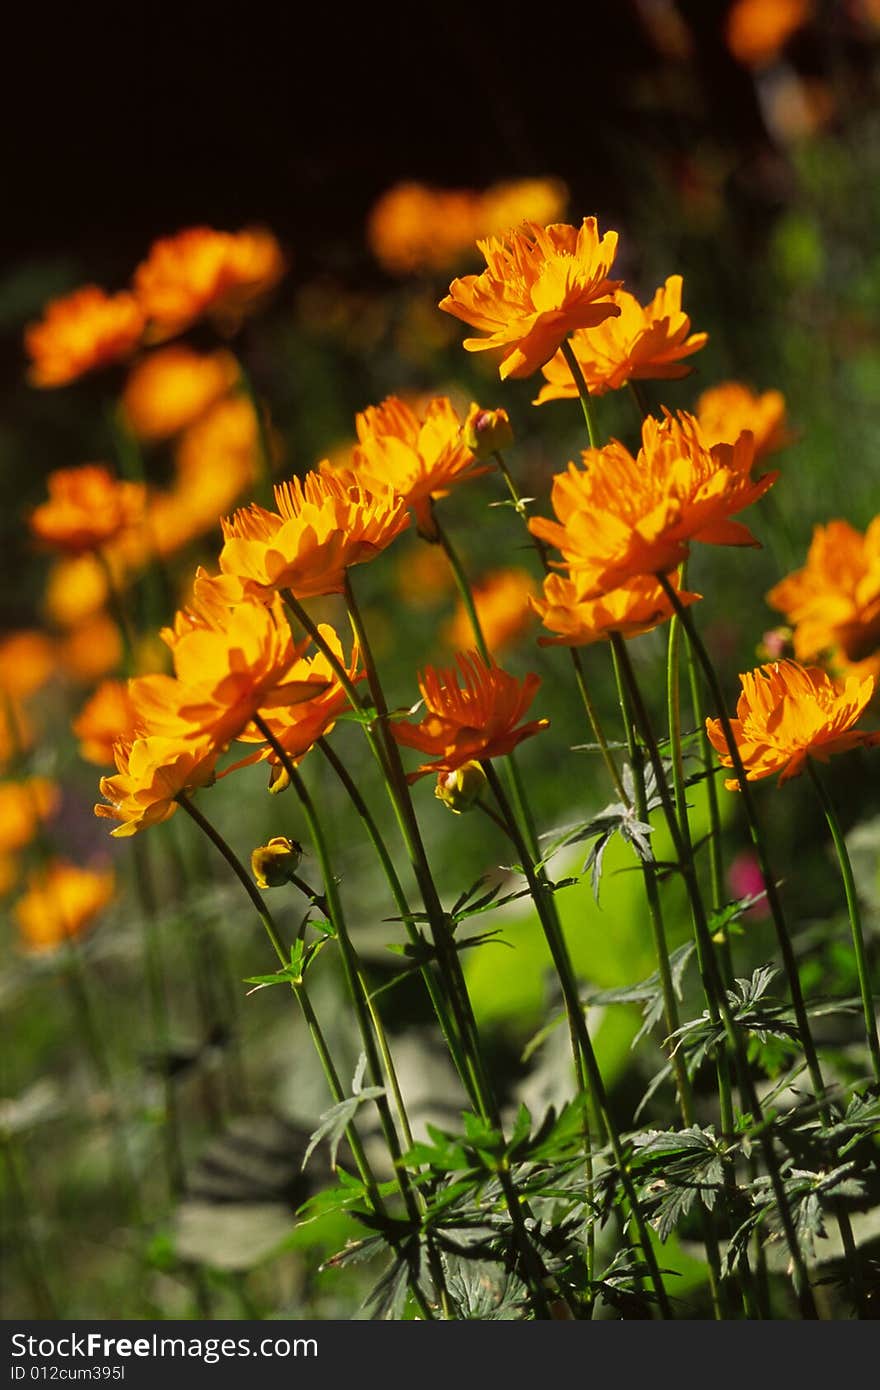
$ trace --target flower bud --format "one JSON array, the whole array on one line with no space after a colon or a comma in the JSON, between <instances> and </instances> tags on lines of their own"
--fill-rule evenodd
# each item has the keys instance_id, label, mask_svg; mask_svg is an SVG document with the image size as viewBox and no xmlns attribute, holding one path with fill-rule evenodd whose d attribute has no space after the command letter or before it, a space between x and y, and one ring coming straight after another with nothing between
<instances>
[{"instance_id":1,"label":"flower bud","mask_svg":"<svg viewBox=\"0 0 880 1390\"><path fill-rule=\"evenodd\" d=\"M471 761L452 771L439 773L434 795L457 815L471 810L481 795L487 782L486 775L481 765L475 761Z\"/></svg>"},{"instance_id":2,"label":"flower bud","mask_svg":"<svg viewBox=\"0 0 880 1390\"><path fill-rule=\"evenodd\" d=\"M514 437L507 412L502 408L487 410L472 402L462 428L462 437L464 442L479 461L489 458L497 451L512 444Z\"/></svg>"},{"instance_id":3,"label":"flower bud","mask_svg":"<svg viewBox=\"0 0 880 1390\"><path fill-rule=\"evenodd\" d=\"M262 889L282 886L291 881L291 877L296 873L302 858L302 848L297 842L285 837L273 837L266 845L257 847L251 854L251 867L257 885Z\"/></svg>"}]
</instances>

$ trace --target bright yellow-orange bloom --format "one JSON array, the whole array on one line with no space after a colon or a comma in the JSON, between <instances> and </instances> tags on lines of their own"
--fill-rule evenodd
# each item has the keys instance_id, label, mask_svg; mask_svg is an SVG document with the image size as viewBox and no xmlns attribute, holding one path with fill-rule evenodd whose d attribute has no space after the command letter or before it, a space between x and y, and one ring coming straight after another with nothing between
<instances>
[{"instance_id":1,"label":"bright yellow-orange bloom","mask_svg":"<svg viewBox=\"0 0 880 1390\"><path fill-rule=\"evenodd\" d=\"M141 341L144 325L143 314L135 298L127 292L109 296L97 286L88 285L47 304L42 321L30 325L25 332L25 347L32 364L29 373L30 382L37 387L54 387L64 385L89 372L128 357Z\"/></svg>"},{"instance_id":2,"label":"bright yellow-orange bloom","mask_svg":"<svg viewBox=\"0 0 880 1390\"><path fill-rule=\"evenodd\" d=\"M664 590L653 577L640 577L597 597L581 597L582 584L554 573L545 577L542 598L530 598L530 603L546 628L557 636L543 636L538 639L540 645L581 646L608 639L615 633L630 638L646 633L672 617L673 610ZM673 583L681 603L689 605L698 600L702 595L680 590L677 577L673 575Z\"/></svg>"},{"instance_id":3,"label":"bright yellow-orange bloom","mask_svg":"<svg viewBox=\"0 0 880 1390\"><path fill-rule=\"evenodd\" d=\"M562 223L543 227L530 222L478 243L488 265L483 273L454 280L439 307L488 335L463 340L466 351L501 348L500 378L529 376L551 358L566 337L577 329L595 325L620 312L611 297L622 282L608 279L616 251L618 234L609 231L600 240L595 218L586 218L579 229Z\"/></svg>"},{"instance_id":4,"label":"bright yellow-orange bloom","mask_svg":"<svg viewBox=\"0 0 880 1390\"><path fill-rule=\"evenodd\" d=\"M407 778L412 783L428 773L452 772L469 761L485 761L508 753L522 741L548 727L549 719L540 719L524 724L520 722L531 705L541 679L531 672L521 682L493 662L487 665L476 652L456 654L457 670L428 667L419 677L419 689L427 711L421 722L393 721L390 728L398 742L430 756L434 760L423 764Z\"/></svg>"},{"instance_id":5,"label":"bright yellow-orange bloom","mask_svg":"<svg viewBox=\"0 0 880 1390\"><path fill-rule=\"evenodd\" d=\"M880 516L862 533L842 519L815 528L805 566L779 582L767 596L769 604L785 614L794 631L794 651L799 660L815 660L825 656L845 670L862 664L880 650Z\"/></svg>"},{"instance_id":6,"label":"bright yellow-orange bloom","mask_svg":"<svg viewBox=\"0 0 880 1390\"><path fill-rule=\"evenodd\" d=\"M729 50L738 61L750 67L762 67L773 61L794 32L810 19L814 9L813 0L736 0L726 17L725 36Z\"/></svg>"},{"instance_id":7,"label":"bright yellow-orange bloom","mask_svg":"<svg viewBox=\"0 0 880 1390\"><path fill-rule=\"evenodd\" d=\"M535 592L535 583L527 571L515 568L507 568L485 574L473 587L473 595L479 621L487 647L495 654L521 636L527 629L533 619L530 604ZM473 642L474 636L465 605L460 600L455 615L445 630L445 640L454 648L463 649Z\"/></svg>"},{"instance_id":8,"label":"bright yellow-orange bloom","mask_svg":"<svg viewBox=\"0 0 880 1390\"><path fill-rule=\"evenodd\" d=\"M533 534L562 550L564 566L578 579L582 598L598 597L636 578L674 570L685 558L691 541L728 545L758 545L748 528L730 518L764 494L777 477L775 473L752 479L753 450L751 436L743 433L734 445L718 444L710 449L694 417L683 412L676 416L667 413L662 422L650 417L643 422L641 449L635 459L619 441L583 452L583 470L570 463L567 472L554 476L551 501L558 521L535 518L528 523Z\"/></svg>"},{"instance_id":9,"label":"bright yellow-orange bloom","mask_svg":"<svg viewBox=\"0 0 880 1390\"><path fill-rule=\"evenodd\" d=\"M854 727L872 698L874 677L834 679L818 667L804 667L793 661L781 661L763 666L740 676L742 691L731 727L749 782L779 773L779 785L803 772L808 756L826 763L832 755L860 746L870 747L880 742L880 732L857 731ZM720 720L707 719L706 729L724 767L734 766ZM736 778L725 781L726 788L734 791L739 785Z\"/></svg>"},{"instance_id":10,"label":"bright yellow-orange bloom","mask_svg":"<svg viewBox=\"0 0 880 1390\"><path fill-rule=\"evenodd\" d=\"M142 485L117 480L107 469L99 465L84 465L76 468L58 470L50 474L47 480L49 499L35 508L30 517L30 528L33 535L45 545L74 555L101 548L141 522L144 513L145 490Z\"/></svg>"},{"instance_id":11,"label":"bright yellow-orange bloom","mask_svg":"<svg viewBox=\"0 0 880 1390\"><path fill-rule=\"evenodd\" d=\"M21 782L10 782L0 783L0 855L15 853L32 841L42 825L55 811L60 799L57 785L46 778L37 777Z\"/></svg>"},{"instance_id":12,"label":"bright yellow-orange bloom","mask_svg":"<svg viewBox=\"0 0 880 1390\"><path fill-rule=\"evenodd\" d=\"M414 511L419 532L430 537L435 531L431 514L431 499L445 496L452 486L488 472L488 466L479 465L462 438L462 423L448 396L431 399L424 411L417 411L397 397L389 397L381 405L370 407L356 416L358 443L352 455L352 466L356 480L369 490L381 495L389 486Z\"/></svg>"},{"instance_id":13,"label":"bright yellow-orange bloom","mask_svg":"<svg viewBox=\"0 0 880 1390\"><path fill-rule=\"evenodd\" d=\"M99 766L112 766L114 762L114 745L121 740L132 741L136 732L136 712L129 693L127 681L108 680L101 683L73 722L72 729L79 741L82 758Z\"/></svg>"},{"instance_id":14,"label":"bright yellow-orange bloom","mask_svg":"<svg viewBox=\"0 0 880 1390\"><path fill-rule=\"evenodd\" d=\"M149 336L155 341L174 336L203 316L213 317L225 331L237 328L245 316L254 310L282 277L287 265L276 238L265 229L253 228L234 233L221 232L205 227L194 227L156 241L134 275L134 292L148 323Z\"/></svg>"},{"instance_id":15,"label":"bright yellow-orange bloom","mask_svg":"<svg viewBox=\"0 0 880 1390\"><path fill-rule=\"evenodd\" d=\"M5 695L14 699L25 699L45 684L54 670L56 664L53 643L45 633L33 628L9 633L0 640L0 689Z\"/></svg>"},{"instance_id":16,"label":"bright yellow-orange bloom","mask_svg":"<svg viewBox=\"0 0 880 1390\"><path fill-rule=\"evenodd\" d=\"M677 379L688 375L692 368L682 360L702 348L708 340L707 333L691 333L691 320L681 309L682 277L675 275L668 278L644 308L633 295L624 290L618 290L612 299L621 311L618 317L607 319L596 327L581 329L572 336L571 345L582 370L590 394L597 396L624 386L631 380L650 379ZM541 388L535 404L577 396L577 387L563 355L560 351L542 369L547 384Z\"/></svg>"},{"instance_id":17,"label":"bright yellow-orange bloom","mask_svg":"<svg viewBox=\"0 0 880 1390\"><path fill-rule=\"evenodd\" d=\"M122 823L111 832L114 837L128 837L149 826L168 820L177 809L177 797L213 782L217 751L214 743L157 736L136 738L133 743L120 742L114 748L115 775L102 777L98 788L108 804L98 802L94 809L98 817L114 819Z\"/></svg>"},{"instance_id":18,"label":"bright yellow-orange bloom","mask_svg":"<svg viewBox=\"0 0 880 1390\"><path fill-rule=\"evenodd\" d=\"M786 424L786 403L781 392L773 390L758 394L740 382L725 382L703 392L697 400L696 415L708 443L734 443L742 431L747 430L753 435L756 460L779 450L791 442L792 436Z\"/></svg>"},{"instance_id":19,"label":"bright yellow-orange bloom","mask_svg":"<svg viewBox=\"0 0 880 1390\"><path fill-rule=\"evenodd\" d=\"M161 440L177 434L201 418L207 410L228 392L238 379L238 368L233 356L223 350L208 354L198 352L183 344L173 344L147 355L131 369L122 397L122 404L127 421L134 433L146 440Z\"/></svg>"},{"instance_id":20,"label":"bright yellow-orange bloom","mask_svg":"<svg viewBox=\"0 0 880 1390\"><path fill-rule=\"evenodd\" d=\"M247 588L261 592L290 589L299 600L344 590L346 569L375 557L410 524L405 502L390 489L375 495L347 477L318 471L275 487L276 512L270 512L255 504L221 522L225 541L219 560L223 572L241 579Z\"/></svg>"},{"instance_id":21,"label":"bright yellow-orange bloom","mask_svg":"<svg viewBox=\"0 0 880 1390\"><path fill-rule=\"evenodd\" d=\"M31 875L27 893L15 903L13 911L27 949L37 952L50 951L82 935L113 898L115 891L115 879L112 869L96 872L56 859L48 867Z\"/></svg>"}]
</instances>

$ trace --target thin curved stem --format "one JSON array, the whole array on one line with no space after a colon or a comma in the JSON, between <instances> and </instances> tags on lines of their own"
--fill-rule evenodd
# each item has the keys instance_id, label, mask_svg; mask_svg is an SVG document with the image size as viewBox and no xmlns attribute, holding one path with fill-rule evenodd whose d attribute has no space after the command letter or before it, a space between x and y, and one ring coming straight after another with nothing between
<instances>
[{"instance_id":1,"label":"thin curved stem","mask_svg":"<svg viewBox=\"0 0 880 1390\"><path fill-rule=\"evenodd\" d=\"M566 338L561 345L562 352L576 386L586 425L591 448L597 448L598 444L593 416L591 397L582 370L572 347L570 339Z\"/></svg>"}]
</instances>

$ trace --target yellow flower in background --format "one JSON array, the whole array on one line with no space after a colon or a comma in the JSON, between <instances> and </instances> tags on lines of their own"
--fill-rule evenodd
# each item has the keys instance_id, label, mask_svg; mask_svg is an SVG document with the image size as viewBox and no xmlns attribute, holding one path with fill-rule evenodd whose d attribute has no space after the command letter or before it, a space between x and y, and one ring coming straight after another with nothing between
<instances>
[{"instance_id":1,"label":"yellow flower in background","mask_svg":"<svg viewBox=\"0 0 880 1390\"><path fill-rule=\"evenodd\" d=\"M46 634L36 629L23 629L7 633L0 640L0 692L14 700L25 699L42 687L50 678L56 667L55 646Z\"/></svg>"},{"instance_id":2,"label":"yellow flower in background","mask_svg":"<svg viewBox=\"0 0 880 1390\"><path fill-rule=\"evenodd\" d=\"M204 315L213 318L225 332L235 330L248 314L256 310L282 277L287 265L277 239L264 228L250 228L233 234L204 227L192 227L154 242L145 261L136 268L133 280L134 293L148 324L148 335L153 342L175 336Z\"/></svg>"},{"instance_id":3,"label":"yellow flower in background","mask_svg":"<svg viewBox=\"0 0 880 1390\"><path fill-rule=\"evenodd\" d=\"M583 585L556 572L545 577L542 598L530 598L531 605L547 629L556 635L538 637L539 645L581 646L608 639L616 633L627 639L648 632L672 617L673 611L665 591L653 577L640 577L597 597L581 597ZM672 581L681 602L687 606L698 600L702 595L681 590L677 575L672 575Z\"/></svg>"},{"instance_id":4,"label":"yellow flower in background","mask_svg":"<svg viewBox=\"0 0 880 1390\"><path fill-rule=\"evenodd\" d=\"M161 440L176 435L199 419L235 385L239 374L235 358L228 352L199 353L184 344L175 344L157 350L142 358L131 370L122 395L122 406L127 423L136 435L147 441Z\"/></svg>"},{"instance_id":5,"label":"yellow flower in background","mask_svg":"<svg viewBox=\"0 0 880 1390\"><path fill-rule=\"evenodd\" d=\"M65 555L56 559L49 569L43 596L43 611L46 618L52 625L63 628L70 628L104 610L109 598L107 571L101 562L93 553L85 552L78 555ZM121 588L123 579L115 556L105 550L104 554Z\"/></svg>"},{"instance_id":6,"label":"yellow flower in background","mask_svg":"<svg viewBox=\"0 0 880 1390\"><path fill-rule=\"evenodd\" d=\"M416 544L404 550L397 561L395 572L398 594L403 601L413 608L434 608L454 586L454 580L447 557L439 546Z\"/></svg>"},{"instance_id":7,"label":"yellow flower in background","mask_svg":"<svg viewBox=\"0 0 880 1390\"><path fill-rule=\"evenodd\" d=\"M99 789L106 802L95 804L95 816L121 821L111 833L114 837L128 837L149 826L168 820L178 809L176 797L212 783L218 750L212 742L149 736L135 739L133 743L118 742L113 750L117 774L100 778Z\"/></svg>"},{"instance_id":8,"label":"yellow flower in background","mask_svg":"<svg viewBox=\"0 0 880 1390\"><path fill-rule=\"evenodd\" d=\"M725 19L725 39L731 54L744 65L755 68L763 67L775 60L791 36L812 18L814 11L814 0L735 0Z\"/></svg>"},{"instance_id":9,"label":"yellow flower in background","mask_svg":"<svg viewBox=\"0 0 880 1390\"><path fill-rule=\"evenodd\" d=\"M780 581L767 595L768 604L783 613L794 629L793 640L796 657L804 662L825 657L845 671L880 659L880 517L876 517L863 534L844 520L832 520L827 525L815 527L805 566Z\"/></svg>"},{"instance_id":10,"label":"yellow flower in background","mask_svg":"<svg viewBox=\"0 0 880 1390\"><path fill-rule=\"evenodd\" d=\"M35 838L41 827L55 812L60 800L59 789L55 783L46 778L36 777L19 782L0 782L0 855L16 854Z\"/></svg>"},{"instance_id":11,"label":"yellow flower in background","mask_svg":"<svg viewBox=\"0 0 880 1390\"><path fill-rule=\"evenodd\" d=\"M115 895L115 879L112 870L97 872L56 859L46 868L32 874L29 879L28 890L14 905L13 910L26 949L36 952L48 952L83 935Z\"/></svg>"},{"instance_id":12,"label":"yellow flower in background","mask_svg":"<svg viewBox=\"0 0 880 1390\"><path fill-rule=\"evenodd\" d=\"M136 712L129 693L128 682L123 680L108 680L101 683L86 703L72 724L72 729L79 742L80 757L99 766L112 766L114 762L114 745L121 740L132 741L136 732Z\"/></svg>"},{"instance_id":13,"label":"yellow flower in background","mask_svg":"<svg viewBox=\"0 0 880 1390\"><path fill-rule=\"evenodd\" d=\"M872 698L875 679L851 676L837 681L818 667L804 667L793 661L783 661L765 665L740 677L743 690L737 705L737 718L730 721L733 735L749 781L756 781L779 773L779 785L803 773L808 756L825 763L833 756L858 746L871 747L880 742L880 732L870 733L853 728ZM724 767L734 766L720 720L706 719L706 729ZM739 784L736 778L725 781L727 789L736 790Z\"/></svg>"},{"instance_id":14,"label":"yellow flower in background","mask_svg":"<svg viewBox=\"0 0 880 1390\"><path fill-rule=\"evenodd\" d=\"M691 373L692 367L683 360L702 348L708 340L707 333L691 333L691 320L681 309L682 276L669 276L646 307L625 290L618 290L612 297L621 314L594 327L579 330L572 336L571 345L591 395L599 395L625 386L629 381L647 379L679 379ZM546 381L534 403L577 397L577 386L560 351L541 368Z\"/></svg>"},{"instance_id":15,"label":"yellow flower in background","mask_svg":"<svg viewBox=\"0 0 880 1390\"><path fill-rule=\"evenodd\" d=\"M617 232L608 232L600 239L595 218L585 218L580 228L557 223L544 227L529 222L478 243L487 263L484 273L454 280L439 307L487 335L463 340L466 351L501 350L500 378L529 376L550 359L568 336L577 329L595 325L620 312L611 297L622 282L608 279L617 249Z\"/></svg>"},{"instance_id":16,"label":"yellow flower in background","mask_svg":"<svg viewBox=\"0 0 880 1390\"><path fill-rule=\"evenodd\" d=\"M140 525L143 519L146 496L145 488L139 484L118 481L108 469L100 465L85 465L50 473L47 480L49 499L32 510L29 527L34 537L46 546L75 555L99 549Z\"/></svg>"},{"instance_id":17,"label":"yellow flower in background","mask_svg":"<svg viewBox=\"0 0 880 1390\"><path fill-rule=\"evenodd\" d=\"M31 361L28 378L37 387L55 387L64 385L87 373L120 361L130 356L141 341L144 325L144 318L136 299L127 292L109 295L97 286L89 285L48 303L41 321L29 325L25 332L25 349Z\"/></svg>"},{"instance_id":18,"label":"yellow flower in background","mask_svg":"<svg viewBox=\"0 0 880 1390\"><path fill-rule=\"evenodd\" d=\"M695 413L708 443L734 443L741 432L747 430L753 435L756 460L775 452L789 444L793 437L786 424L786 403L781 392L773 390L758 394L740 382L724 382L703 392L698 399Z\"/></svg>"},{"instance_id":19,"label":"yellow flower in background","mask_svg":"<svg viewBox=\"0 0 880 1390\"><path fill-rule=\"evenodd\" d=\"M502 182L489 187L482 196L479 217L480 224L474 231L473 240L487 236L498 235L525 221L544 226L554 223L564 214L569 200L568 188L561 180L554 178L535 178Z\"/></svg>"},{"instance_id":20,"label":"yellow flower in background","mask_svg":"<svg viewBox=\"0 0 880 1390\"><path fill-rule=\"evenodd\" d=\"M535 582L527 571L517 568L505 568L482 575L473 585L473 597L486 644L490 651L496 653L513 643L526 632L532 621L532 611L530 604L536 590ZM453 649L466 649L475 639L464 603L459 601L455 615L444 630L444 639Z\"/></svg>"}]
</instances>

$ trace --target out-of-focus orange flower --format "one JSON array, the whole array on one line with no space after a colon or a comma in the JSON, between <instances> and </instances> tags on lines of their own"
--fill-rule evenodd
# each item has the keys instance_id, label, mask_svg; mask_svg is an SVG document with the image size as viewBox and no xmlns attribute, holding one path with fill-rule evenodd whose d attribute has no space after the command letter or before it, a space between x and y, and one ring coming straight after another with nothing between
<instances>
[{"instance_id":1,"label":"out-of-focus orange flower","mask_svg":"<svg viewBox=\"0 0 880 1390\"><path fill-rule=\"evenodd\" d=\"M422 765L407 778L412 783L428 773L451 772L472 760L485 761L508 753L522 741L549 726L549 719L539 719L524 724L520 722L531 705L541 679L531 672L521 682L493 662L487 665L476 652L456 654L457 670L428 667L419 677L419 687L427 712L421 722L396 721L390 726L398 742L428 755L435 760Z\"/></svg>"},{"instance_id":2,"label":"out-of-focus orange flower","mask_svg":"<svg viewBox=\"0 0 880 1390\"><path fill-rule=\"evenodd\" d=\"M568 189L561 180L553 177L506 181L487 188L480 201L479 224L475 230L473 239L502 234L508 229L525 221L544 226L554 223L564 214L568 201Z\"/></svg>"},{"instance_id":3,"label":"out-of-focus orange flower","mask_svg":"<svg viewBox=\"0 0 880 1390\"><path fill-rule=\"evenodd\" d=\"M70 628L102 611L109 599L107 571L99 559L93 553L85 552L79 555L62 556L55 560L49 570L43 596L43 612L51 624L63 628ZM105 558L111 559L105 551Z\"/></svg>"},{"instance_id":4,"label":"out-of-focus orange flower","mask_svg":"<svg viewBox=\"0 0 880 1390\"><path fill-rule=\"evenodd\" d=\"M558 635L539 637L539 645L581 646L608 639L615 632L628 639L647 632L673 617L670 601L659 583L651 577L640 577L597 597L580 597L581 584L554 572L545 578L542 598L530 598L530 604L548 630ZM701 595L679 589L677 576L673 576L674 586L681 602L687 606L698 600Z\"/></svg>"},{"instance_id":5,"label":"out-of-focus orange flower","mask_svg":"<svg viewBox=\"0 0 880 1390\"><path fill-rule=\"evenodd\" d=\"M74 555L99 549L142 522L145 504L145 488L139 484L120 481L101 465L84 465L76 468L58 470L47 476L49 499L35 508L30 517L30 531L43 544Z\"/></svg>"},{"instance_id":6,"label":"out-of-focus orange flower","mask_svg":"<svg viewBox=\"0 0 880 1390\"><path fill-rule=\"evenodd\" d=\"M58 644L58 659L60 668L72 679L89 686L119 668L124 654L124 645L118 625L106 612L100 612L74 626Z\"/></svg>"},{"instance_id":7,"label":"out-of-focus orange flower","mask_svg":"<svg viewBox=\"0 0 880 1390\"><path fill-rule=\"evenodd\" d=\"M485 333L485 337L464 339L466 351L501 348L500 378L529 376L552 357L566 337L577 329L595 325L620 312L611 297L622 282L608 279L616 251L618 234L609 231L600 239L595 218L585 218L579 229L562 223L543 227L530 222L478 243L488 265L484 272L454 280L439 307Z\"/></svg>"},{"instance_id":8,"label":"out-of-focus orange flower","mask_svg":"<svg viewBox=\"0 0 880 1390\"><path fill-rule=\"evenodd\" d=\"M83 759L100 766L112 766L114 762L113 745L122 740L132 741L136 732L136 714L126 681L107 680L101 683L73 722L72 729L80 743L79 751Z\"/></svg>"},{"instance_id":9,"label":"out-of-focus orange flower","mask_svg":"<svg viewBox=\"0 0 880 1390\"><path fill-rule=\"evenodd\" d=\"M535 583L527 571L516 568L507 568L484 574L472 588L477 614L486 644L490 651L496 653L517 640L528 628L532 619L531 600L535 592ZM454 648L465 649L473 642L474 636L464 603L460 601L455 614L444 633L445 641Z\"/></svg>"},{"instance_id":10,"label":"out-of-focus orange flower","mask_svg":"<svg viewBox=\"0 0 880 1390\"><path fill-rule=\"evenodd\" d=\"M749 67L758 68L768 65L775 59L793 33L809 21L814 11L813 0L735 0L725 21L725 37L729 50L738 61Z\"/></svg>"},{"instance_id":11,"label":"out-of-focus orange flower","mask_svg":"<svg viewBox=\"0 0 880 1390\"><path fill-rule=\"evenodd\" d=\"M818 667L804 667L791 660L768 664L740 676L742 691L731 727L749 782L779 773L779 785L803 772L808 756L827 763L832 755L860 746L871 747L880 742L880 732L870 733L853 728L871 700L874 688L874 677L834 679ZM720 720L706 719L707 733L724 767L734 766ZM727 789L736 790L739 784L736 778L725 781Z\"/></svg>"},{"instance_id":12,"label":"out-of-focus orange flower","mask_svg":"<svg viewBox=\"0 0 880 1390\"><path fill-rule=\"evenodd\" d=\"M145 440L161 440L177 434L201 418L205 412L228 392L238 379L238 366L232 354L224 351L200 353L183 344L174 344L158 350L141 359L131 370L122 397L122 404L127 422L136 435Z\"/></svg>"},{"instance_id":13,"label":"out-of-focus orange flower","mask_svg":"<svg viewBox=\"0 0 880 1390\"><path fill-rule=\"evenodd\" d=\"M0 689L6 696L16 700L25 699L45 684L54 671L56 664L53 642L45 633L35 629L25 629L9 633L0 639Z\"/></svg>"},{"instance_id":14,"label":"out-of-focus orange flower","mask_svg":"<svg viewBox=\"0 0 880 1390\"><path fill-rule=\"evenodd\" d=\"M436 534L431 512L431 499L446 496L451 487L487 472L488 466L478 465L472 452L463 441L461 421L448 396L431 399L424 411L417 411L397 397L389 397L381 405L370 407L356 416L358 444L351 457L355 478L369 490L379 494L389 487L414 511L419 532L428 537Z\"/></svg>"},{"instance_id":15,"label":"out-of-focus orange flower","mask_svg":"<svg viewBox=\"0 0 880 1390\"><path fill-rule=\"evenodd\" d=\"M156 241L134 275L134 292L148 323L148 333L153 342L172 337L203 316L210 316L226 331L234 330L249 313L255 310L282 277L287 265L276 238L264 228L250 228L233 234L204 227L193 227Z\"/></svg>"},{"instance_id":16,"label":"out-of-focus orange flower","mask_svg":"<svg viewBox=\"0 0 880 1390\"><path fill-rule=\"evenodd\" d=\"M734 443L742 431L749 430L754 438L755 459L759 459L784 447L792 441L793 435L787 427L785 399L781 392L773 390L758 394L740 382L726 382L709 389L699 396L696 407L696 415L708 443Z\"/></svg>"},{"instance_id":17,"label":"out-of-focus orange flower","mask_svg":"<svg viewBox=\"0 0 880 1390\"><path fill-rule=\"evenodd\" d=\"M681 411L676 417L667 412L662 422L650 417L643 422L642 446L636 459L619 441L583 452L583 470L570 463L567 472L554 476L551 501L558 521L535 518L528 523L533 534L562 550L563 563L578 580L583 598L596 597L641 576L672 572L687 555L690 541L729 545L758 545L748 528L730 518L760 497L776 481L775 473L752 479L753 449L751 435L743 433L734 445L719 444L709 448L695 418Z\"/></svg>"},{"instance_id":18,"label":"out-of-focus orange flower","mask_svg":"<svg viewBox=\"0 0 880 1390\"><path fill-rule=\"evenodd\" d=\"M15 854L33 840L42 825L54 814L60 799L57 785L46 778L36 777L20 782L0 782L0 855Z\"/></svg>"},{"instance_id":19,"label":"out-of-focus orange flower","mask_svg":"<svg viewBox=\"0 0 880 1390\"><path fill-rule=\"evenodd\" d=\"M691 333L691 320L681 309L682 276L669 276L646 307L625 290L618 290L613 298L621 313L592 328L581 329L572 336L571 346L580 365L590 394L597 395L625 386L630 380L653 379L679 379L689 374L692 368L682 360L702 348L708 340L707 333ZM577 396L577 386L560 351L541 368L547 383L541 389L534 404Z\"/></svg>"},{"instance_id":20,"label":"out-of-focus orange flower","mask_svg":"<svg viewBox=\"0 0 880 1390\"><path fill-rule=\"evenodd\" d=\"M408 605L421 608L434 607L455 584L447 558L440 547L420 544L408 548L401 554L396 567L396 578L399 595Z\"/></svg>"},{"instance_id":21,"label":"out-of-focus orange flower","mask_svg":"<svg viewBox=\"0 0 880 1390\"><path fill-rule=\"evenodd\" d=\"M795 654L800 661L827 658L845 671L862 666L879 652L880 646L880 516L862 533L843 520L833 520L825 526L816 526L805 566L782 580L766 595L770 605L783 613L794 628L793 638Z\"/></svg>"},{"instance_id":22,"label":"out-of-focus orange flower","mask_svg":"<svg viewBox=\"0 0 880 1390\"><path fill-rule=\"evenodd\" d=\"M276 512L270 512L255 504L221 522L225 541L219 560L223 572L241 579L248 588L257 592L290 589L299 600L343 591L348 567L373 559L410 524L406 504L389 488L375 495L347 477L319 471L275 487Z\"/></svg>"},{"instance_id":23,"label":"out-of-focus orange flower","mask_svg":"<svg viewBox=\"0 0 880 1390\"><path fill-rule=\"evenodd\" d=\"M95 814L100 817L118 820L122 823L111 832L114 837L128 837L150 826L167 820L177 811L177 797L213 782L217 751L213 743L154 736L138 738L131 744L119 742L114 749L116 775L101 777L99 789L106 802L95 804Z\"/></svg>"},{"instance_id":24,"label":"out-of-focus orange flower","mask_svg":"<svg viewBox=\"0 0 880 1390\"><path fill-rule=\"evenodd\" d=\"M126 292L109 296L97 286L89 285L48 303L42 320L29 326L25 332L25 348L31 360L29 381L37 387L54 387L66 384L86 373L129 357L140 342L144 326L144 318L136 299Z\"/></svg>"},{"instance_id":25,"label":"out-of-focus orange flower","mask_svg":"<svg viewBox=\"0 0 880 1390\"><path fill-rule=\"evenodd\" d=\"M115 891L115 878L112 870L97 872L56 859L46 868L35 872L30 876L28 891L14 905L13 909L26 949L36 952L47 952L81 936L113 898Z\"/></svg>"}]
</instances>

